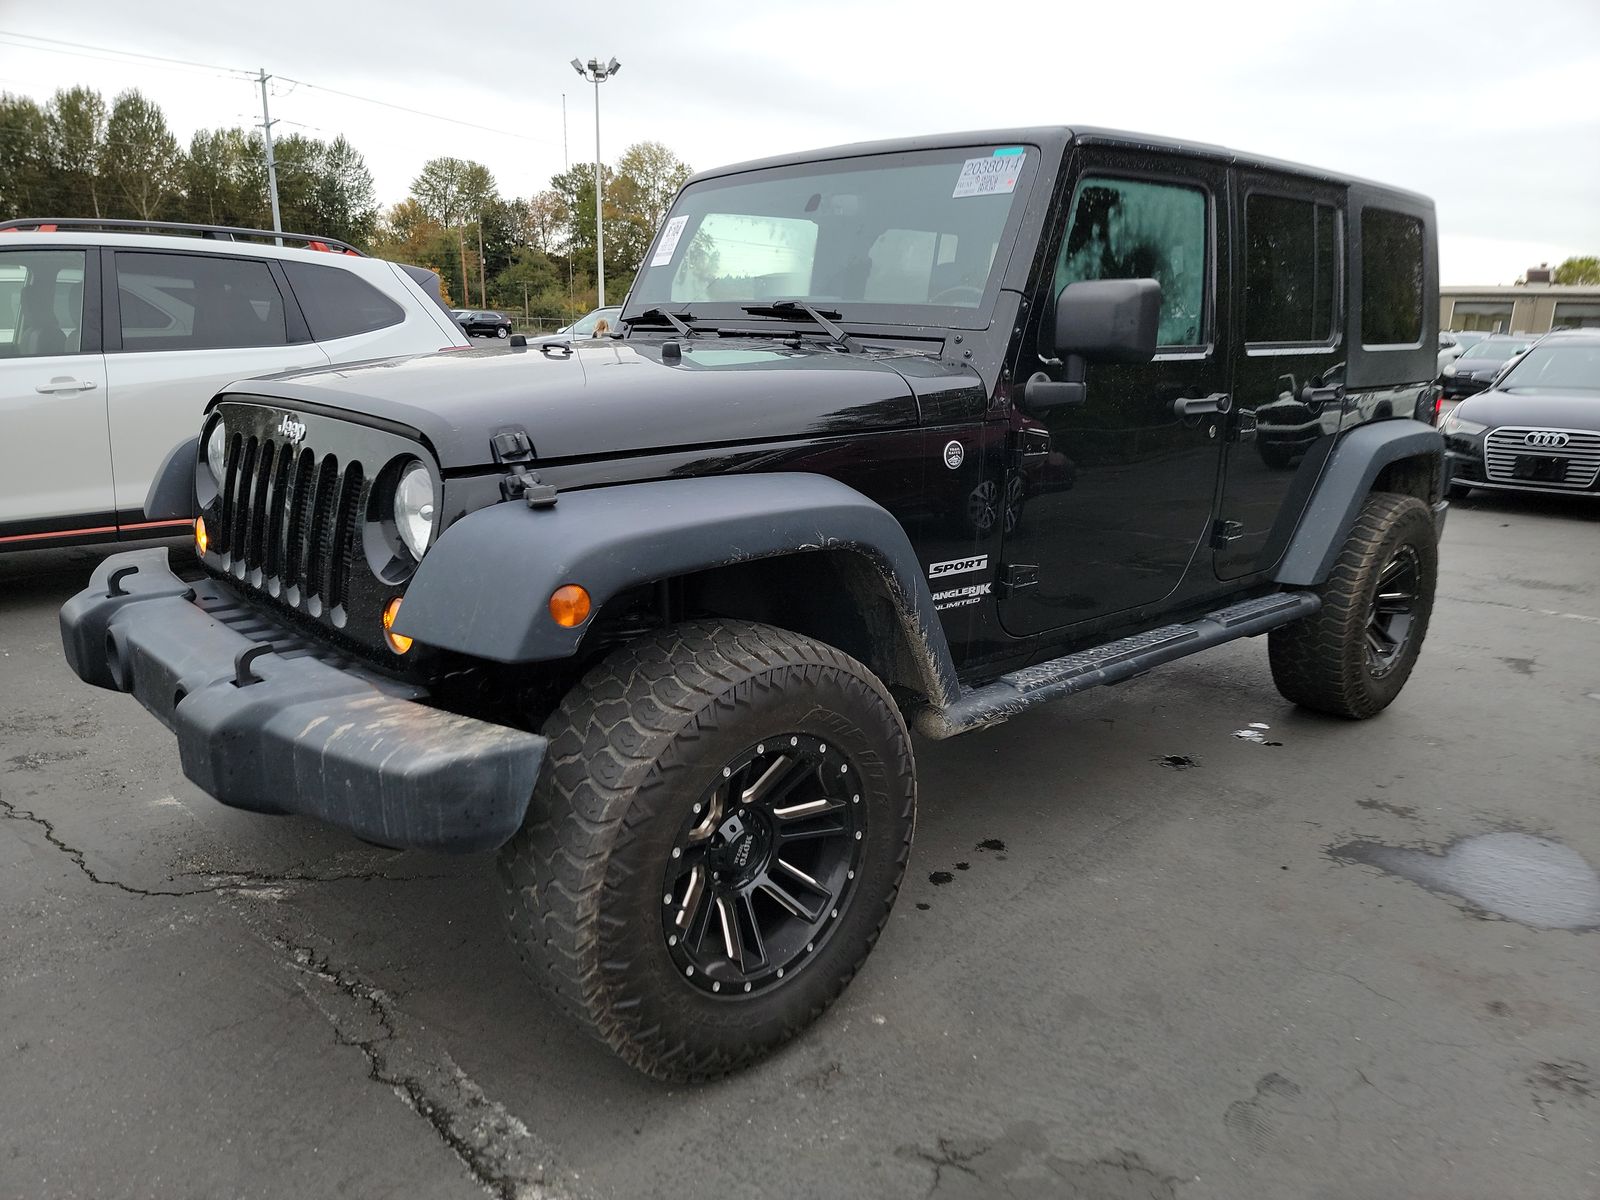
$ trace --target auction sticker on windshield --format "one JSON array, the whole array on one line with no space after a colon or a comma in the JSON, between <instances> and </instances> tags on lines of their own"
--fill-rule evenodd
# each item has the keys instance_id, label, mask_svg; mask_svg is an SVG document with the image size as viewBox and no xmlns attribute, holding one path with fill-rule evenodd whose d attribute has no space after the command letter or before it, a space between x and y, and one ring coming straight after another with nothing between
<instances>
[{"instance_id":1,"label":"auction sticker on windshield","mask_svg":"<svg viewBox=\"0 0 1600 1200\"><path fill-rule=\"evenodd\" d=\"M996 150L990 157L968 159L964 161L951 198L960 198L978 195L1009 194L1013 192L1024 157L1021 147L1009 147Z\"/></svg>"},{"instance_id":2,"label":"auction sticker on windshield","mask_svg":"<svg viewBox=\"0 0 1600 1200\"><path fill-rule=\"evenodd\" d=\"M668 264L672 258L688 219L687 215L679 215L669 220L663 229L661 237L651 261L651 266L660 266Z\"/></svg>"}]
</instances>

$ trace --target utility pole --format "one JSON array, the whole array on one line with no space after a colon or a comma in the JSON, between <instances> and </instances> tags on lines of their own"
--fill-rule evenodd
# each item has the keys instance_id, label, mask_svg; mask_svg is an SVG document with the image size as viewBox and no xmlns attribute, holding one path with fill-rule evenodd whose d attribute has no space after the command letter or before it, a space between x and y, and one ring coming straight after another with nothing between
<instances>
[{"instance_id":1,"label":"utility pole","mask_svg":"<svg viewBox=\"0 0 1600 1200\"><path fill-rule=\"evenodd\" d=\"M619 72L621 64L614 57L602 65L597 58L591 58L586 65L577 59L571 60L571 64L580 75L595 85L595 193L596 215L597 271L597 307L605 307L603 216L603 190L601 152L599 85Z\"/></svg>"},{"instance_id":2,"label":"utility pole","mask_svg":"<svg viewBox=\"0 0 1600 1200\"><path fill-rule=\"evenodd\" d=\"M261 68L259 72L263 117L262 126L271 210L274 232L282 233L277 183L275 171L272 126L274 122L270 119L268 107L268 83L271 77Z\"/></svg>"},{"instance_id":3,"label":"utility pole","mask_svg":"<svg viewBox=\"0 0 1600 1200\"><path fill-rule=\"evenodd\" d=\"M483 214L480 212L477 224L478 228L478 246L480 261L480 307L486 307L486 262L484 253L483 230Z\"/></svg>"}]
</instances>

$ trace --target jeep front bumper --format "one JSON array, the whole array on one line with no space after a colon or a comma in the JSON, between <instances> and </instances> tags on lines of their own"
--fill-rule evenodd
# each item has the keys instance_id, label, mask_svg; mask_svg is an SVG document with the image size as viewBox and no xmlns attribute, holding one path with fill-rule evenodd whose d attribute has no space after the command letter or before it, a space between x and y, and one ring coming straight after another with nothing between
<instances>
[{"instance_id":1,"label":"jeep front bumper","mask_svg":"<svg viewBox=\"0 0 1600 1200\"><path fill-rule=\"evenodd\" d=\"M171 571L165 547L114 555L98 566L88 587L65 604L60 617L65 654L73 670L87 683L131 693L177 736L183 773L224 804L252 811L312 815L380 845L452 851L489 850L507 841L522 823L548 742L541 736L451 713L423 704L424 689L361 670L255 608L211 578L186 583Z\"/></svg>"}]
</instances>

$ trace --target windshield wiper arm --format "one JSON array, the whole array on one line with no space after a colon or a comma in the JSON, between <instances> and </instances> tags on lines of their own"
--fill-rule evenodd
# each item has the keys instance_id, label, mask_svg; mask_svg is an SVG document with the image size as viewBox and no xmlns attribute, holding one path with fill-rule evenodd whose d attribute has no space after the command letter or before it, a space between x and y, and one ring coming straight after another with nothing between
<instances>
[{"instance_id":1,"label":"windshield wiper arm","mask_svg":"<svg viewBox=\"0 0 1600 1200\"><path fill-rule=\"evenodd\" d=\"M790 316L800 312L806 315L825 331L830 339L848 352L859 352L861 347L848 333L831 318L839 318L842 314L834 310L821 310L803 301L789 300L778 300L769 304L742 306L742 311L753 315Z\"/></svg>"},{"instance_id":2,"label":"windshield wiper arm","mask_svg":"<svg viewBox=\"0 0 1600 1200\"><path fill-rule=\"evenodd\" d=\"M671 325L677 333L685 337L695 337L695 330L684 320L694 320L693 315L686 311L676 315L661 308L651 308L634 317L622 319L622 323L632 326L646 323L655 324L666 323Z\"/></svg>"}]
</instances>

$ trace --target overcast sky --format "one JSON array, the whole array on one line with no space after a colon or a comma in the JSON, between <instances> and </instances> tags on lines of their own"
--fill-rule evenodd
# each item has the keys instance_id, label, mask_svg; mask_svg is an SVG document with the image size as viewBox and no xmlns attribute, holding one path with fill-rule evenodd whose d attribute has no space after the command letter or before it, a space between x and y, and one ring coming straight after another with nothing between
<instances>
[{"instance_id":1,"label":"overcast sky","mask_svg":"<svg viewBox=\"0 0 1600 1200\"><path fill-rule=\"evenodd\" d=\"M365 156L385 204L402 198L422 161L444 153L485 162L507 196L540 190L565 159L593 159L595 91L566 65L571 57L617 57L624 69L601 89L605 157L643 138L662 141L697 168L813 146L911 134L1029 124L1097 124L1217 143L1375 178L1428 193L1439 205L1443 283L1511 283L1528 266L1600 248L1600 0L1426 3L1415 0L1323 0L1319 3L1134 0L1085 7L1067 0L736 3L597 3L276 0L64 0L51 4L0 0L0 88L46 100L55 87L85 82L110 95L135 85L160 103L182 141L197 128L259 121L260 93L252 83L212 71L20 43L19 33L269 73L507 131L493 134L278 81L271 86L277 133L345 134ZM566 94L568 144L563 146L562 93Z\"/></svg>"}]
</instances>

